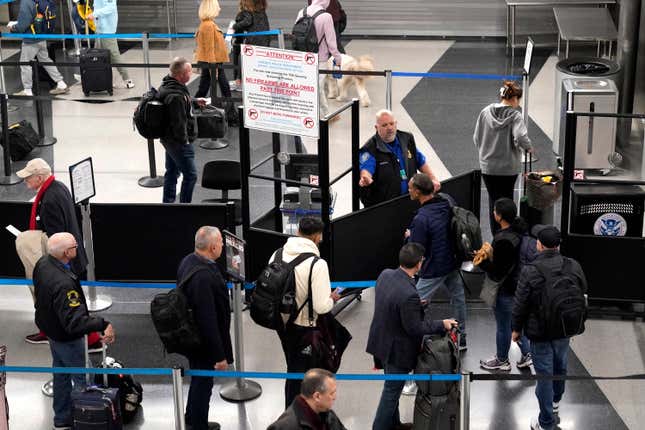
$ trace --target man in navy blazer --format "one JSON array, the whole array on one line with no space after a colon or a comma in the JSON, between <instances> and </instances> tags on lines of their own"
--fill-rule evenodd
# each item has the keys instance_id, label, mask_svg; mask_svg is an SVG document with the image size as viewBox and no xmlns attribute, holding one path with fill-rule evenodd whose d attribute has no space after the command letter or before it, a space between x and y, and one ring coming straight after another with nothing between
<instances>
[{"instance_id":1,"label":"man in navy blazer","mask_svg":"<svg viewBox=\"0 0 645 430\"><path fill-rule=\"evenodd\" d=\"M378 277L375 290L375 309L370 329L366 351L374 356L375 363L382 365L385 374L406 374L415 368L424 335L439 334L457 325L456 321L451 319L441 320L427 320L418 294L414 277L420 269L424 258L425 248L417 243L410 243L403 246L399 253L400 268L394 269L385 269ZM399 413L399 400L405 381L385 381L383 390L372 428L373 430L412 429L412 423L401 424Z\"/></svg>"}]
</instances>

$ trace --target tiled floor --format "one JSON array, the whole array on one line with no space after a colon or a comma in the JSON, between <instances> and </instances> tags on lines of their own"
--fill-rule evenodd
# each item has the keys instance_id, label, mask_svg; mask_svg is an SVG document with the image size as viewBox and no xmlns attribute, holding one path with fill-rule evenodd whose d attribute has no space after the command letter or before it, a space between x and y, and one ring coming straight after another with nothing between
<instances>
[{"instance_id":1,"label":"tiled floor","mask_svg":"<svg viewBox=\"0 0 645 430\"><path fill-rule=\"evenodd\" d=\"M131 117L136 101L127 100L144 92L142 68L130 70L137 85L134 90L116 90L113 97L97 95L91 99L118 100L107 103L85 103L77 84L70 94L53 102L53 133L60 142L37 153L54 162L56 175L66 182L68 165L88 156L93 156L97 182L97 201L160 202L162 190L140 188L135 181L149 172L145 142L132 130ZM396 78L393 87L393 101L400 128L414 133L418 144L441 179L475 168L471 141L474 113L496 98L497 81L420 80L416 78ZM378 41L354 40L346 48L352 55L372 54L377 69L389 68L400 71L450 71L460 73L508 73L508 67L499 42L407 41ZM577 382L569 384L562 408L561 429L642 428L645 413L641 405L645 394L643 381L629 382ZM586 333L572 342L571 374L614 375L644 372L645 330L641 321L590 320ZM132 367L165 366L178 361L177 357L163 355L147 314L149 301L155 291L108 290L116 303L105 315L115 323L119 342L109 352ZM529 429L529 420L538 410L531 383L516 382L476 382L472 387L471 429ZM0 342L9 345L8 365L50 365L48 347L27 345L21 339L33 330L33 307L25 288L0 286ZM214 394L211 404L211 418L222 423L224 429L264 429L282 410L282 382L273 380L260 380L264 393L259 399L243 404L228 404ZM51 422L51 401L40 394L40 387L48 375L10 374L7 389L11 410L11 429L48 429ZM336 410L348 429L369 429L382 385L378 382L352 383L340 382ZM354 336L343 362L341 373L371 373L371 359L364 351L373 305L373 296L370 291L340 315ZM548 148L552 108L554 58L544 51L532 83L531 110L531 138ZM255 326L245 312L243 316L245 361L247 370L284 371L285 366L275 335ZM145 389L143 412L130 428L173 429L171 385L163 377L141 378ZM490 312L473 303L469 309L469 350L464 356L464 367L478 373L478 360L490 354L494 340L494 321ZM345 116L332 126L332 176L349 166L349 121ZM361 109L361 142L373 133L373 114L385 104L385 83L381 77L367 82L373 106ZM176 54L192 55L192 42L173 43L173 50L157 49L152 54L153 62L166 62ZM222 151L198 151L198 166L211 159L237 157L236 133L231 133L230 147ZM0 199L27 199L34 197L21 184L13 187L0 187ZM254 160L269 151L270 138L264 133L253 133ZM349 183L340 182L335 189L339 194L336 216L348 211ZM256 185L253 204L264 207L270 203L265 188ZM403 397L400 411L404 420L412 419L413 398ZM163 149L156 145L157 173L163 174ZM124 61L140 61L140 49L126 51ZM442 306L433 307L435 317L449 316L449 311ZM15 101L23 105L23 112L11 114L13 119L29 113L29 102ZM151 83L157 84L165 71L153 70ZM196 201L209 193L197 186ZM17 88L16 73L7 88ZM545 149L543 163L553 162ZM512 350L512 358L517 359L518 351ZM283 145L292 140L284 137Z\"/></svg>"}]
</instances>

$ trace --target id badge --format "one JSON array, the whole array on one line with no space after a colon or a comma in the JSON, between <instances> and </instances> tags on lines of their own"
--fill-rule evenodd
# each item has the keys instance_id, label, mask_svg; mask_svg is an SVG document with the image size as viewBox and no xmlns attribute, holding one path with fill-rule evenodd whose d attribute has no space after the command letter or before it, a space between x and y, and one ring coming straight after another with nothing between
<instances>
[{"instance_id":1,"label":"id badge","mask_svg":"<svg viewBox=\"0 0 645 430\"><path fill-rule=\"evenodd\" d=\"M401 178L403 181L407 180L407 177L405 169L400 169L400 174Z\"/></svg>"}]
</instances>

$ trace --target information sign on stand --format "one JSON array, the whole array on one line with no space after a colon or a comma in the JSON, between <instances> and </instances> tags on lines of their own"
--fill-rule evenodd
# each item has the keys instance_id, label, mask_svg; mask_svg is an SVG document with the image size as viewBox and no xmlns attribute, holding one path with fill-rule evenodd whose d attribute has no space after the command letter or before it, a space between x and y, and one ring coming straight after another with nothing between
<instances>
[{"instance_id":1,"label":"information sign on stand","mask_svg":"<svg viewBox=\"0 0 645 430\"><path fill-rule=\"evenodd\" d=\"M244 123L247 128L279 133L319 138L319 113L318 54L242 44L241 48L243 85Z\"/></svg>"},{"instance_id":2,"label":"information sign on stand","mask_svg":"<svg viewBox=\"0 0 645 430\"><path fill-rule=\"evenodd\" d=\"M81 203L82 226L82 230L84 241L84 247L88 258L87 273L87 277L89 281L96 281L95 268L89 199L96 195L92 159L93 158L89 157L73 165L69 166L69 171L72 197L75 205ZM108 308L112 305L112 301L110 297L103 295L97 297L96 287L88 287L88 310L94 312L104 310Z\"/></svg>"},{"instance_id":3,"label":"information sign on stand","mask_svg":"<svg viewBox=\"0 0 645 430\"><path fill-rule=\"evenodd\" d=\"M233 304L235 356L235 363L237 372L244 372L243 334L242 327L241 290L244 286L245 276L245 241L231 233L226 230L222 231L227 273L233 280ZM260 385L254 381L242 378L236 378L236 380L222 386L220 390L220 394L222 398L229 401L236 402L251 400L261 395L262 389Z\"/></svg>"},{"instance_id":4,"label":"information sign on stand","mask_svg":"<svg viewBox=\"0 0 645 430\"><path fill-rule=\"evenodd\" d=\"M81 203L95 196L95 184L93 170L92 158L89 157L69 167L71 188L73 200L75 204Z\"/></svg>"}]
</instances>

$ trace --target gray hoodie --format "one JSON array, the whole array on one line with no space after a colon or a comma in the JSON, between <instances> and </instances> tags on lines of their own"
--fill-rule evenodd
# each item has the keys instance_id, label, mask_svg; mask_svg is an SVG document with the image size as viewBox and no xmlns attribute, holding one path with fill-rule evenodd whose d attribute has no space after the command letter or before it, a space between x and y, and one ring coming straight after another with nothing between
<instances>
[{"instance_id":1,"label":"gray hoodie","mask_svg":"<svg viewBox=\"0 0 645 430\"><path fill-rule=\"evenodd\" d=\"M474 143L478 150L481 170L483 174L496 175L515 175L521 172L521 159L522 149L527 150L533 147L527 134L527 129L520 112L512 107L497 102L484 108L480 113L476 123L473 138Z\"/></svg>"}]
</instances>

